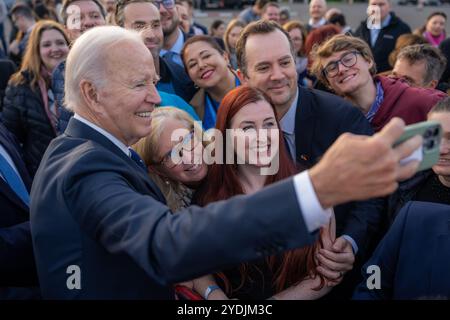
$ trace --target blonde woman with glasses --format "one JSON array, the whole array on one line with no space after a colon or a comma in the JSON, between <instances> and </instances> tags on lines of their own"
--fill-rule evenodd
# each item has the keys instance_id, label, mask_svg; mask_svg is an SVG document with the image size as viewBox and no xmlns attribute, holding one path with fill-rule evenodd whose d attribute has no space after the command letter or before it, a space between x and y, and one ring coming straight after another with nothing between
<instances>
[{"instance_id":1,"label":"blonde woman with glasses","mask_svg":"<svg viewBox=\"0 0 450 320\"><path fill-rule=\"evenodd\" d=\"M162 191L166 199L168 205L173 212L190 205L192 196L196 188L202 181L207 173L207 166L203 158L204 143L203 130L200 124L195 122L186 112L174 107L158 107L152 113L152 131L147 137L143 138L133 147L139 154L145 163L152 178L158 185Z\"/></svg>"}]
</instances>

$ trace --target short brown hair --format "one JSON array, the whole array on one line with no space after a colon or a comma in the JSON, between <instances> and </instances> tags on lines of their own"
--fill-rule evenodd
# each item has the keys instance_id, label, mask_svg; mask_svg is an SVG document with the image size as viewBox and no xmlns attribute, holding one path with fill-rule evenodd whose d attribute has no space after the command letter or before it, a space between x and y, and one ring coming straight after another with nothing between
<instances>
[{"instance_id":1,"label":"short brown hair","mask_svg":"<svg viewBox=\"0 0 450 320\"><path fill-rule=\"evenodd\" d=\"M120 0L116 2L115 19L117 25L123 27L124 25L124 10L126 6L132 3L149 3L153 4L153 0Z\"/></svg>"},{"instance_id":2,"label":"short brown hair","mask_svg":"<svg viewBox=\"0 0 450 320\"><path fill-rule=\"evenodd\" d=\"M289 35L278 23L271 21L264 20L260 20L248 24L242 32L237 42L236 47L236 55L239 68L244 75L247 75L247 70L245 49L248 38L252 35L269 34L278 30L285 35L289 43L291 51L292 56L295 57L296 55L292 42Z\"/></svg>"},{"instance_id":3,"label":"short brown hair","mask_svg":"<svg viewBox=\"0 0 450 320\"><path fill-rule=\"evenodd\" d=\"M291 31L295 29L299 29L302 35L303 40L303 44L301 50L299 51L302 51L296 54L301 54L303 57L305 54L305 44L308 33L308 32L305 26L302 22L294 20L288 22L283 25L283 29L287 32L289 33Z\"/></svg>"},{"instance_id":4,"label":"short brown hair","mask_svg":"<svg viewBox=\"0 0 450 320\"><path fill-rule=\"evenodd\" d=\"M262 10L265 5L271 1L269 0L256 0L255 5L258 9Z\"/></svg>"},{"instance_id":5,"label":"short brown hair","mask_svg":"<svg viewBox=\"0 0 450 320\"><path fill-rule=\"evenodd\" d=\"M75 2L80 1L84 1L82 0L64 0L61 10L61 16L63 20L64 25L67 25L68 14L67 11L68 7L74 3ZM103 6L100 2L99 0L88 0L86 1L91 1L95 3L98 6L103 17L104 19L106 16L106 12Z\"/></svg>"},{"instance_id":6,"label":"short brown hair","mask_svg":"<svg viewBox=\"0 0 450 320\"><path fill-rule=\"evenodd\" d=\"M397 60L406 59L411 65L417 62L424 61L425 63L425 73L423 81L424 84L430 83L433 79L439 81L445 69L447 63L447 59L445 57L438 48L433 47L429 44L422 44L418 45L414 45L405 47L398 53Z\"/></svg>"},{"instance_id":7,"label":"short brown hair","mask_svg":"<svg viewBox=\"0 0 450 320\"><path fill-rule=\"evenodd\" d=\"M324 76L323 72L324 66L322 66L322 62L324 58L328 58L337 52L349 50L354 50L358 52L366 61L372 61L372 66L369 70L371 75L374 76L376 73L376 68L374 59L371 51L369 47L365 41L356 37L345 35L339 34L341 35L336 35L326 41L321 45L313 49L312 54L314 61L311 68L311 72L321 81L325 84L329 85L328 79Z\"/></svg>"}]
</instances>

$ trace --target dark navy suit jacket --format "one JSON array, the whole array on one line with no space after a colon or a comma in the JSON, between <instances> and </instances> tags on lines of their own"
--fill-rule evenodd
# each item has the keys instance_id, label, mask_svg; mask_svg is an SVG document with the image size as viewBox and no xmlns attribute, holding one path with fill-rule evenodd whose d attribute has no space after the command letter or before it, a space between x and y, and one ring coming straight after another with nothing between
<instances>
[{"instance_id":1,"label":"dark navy suit jacket","mask_svg":"<svg viewBox=\"0 0 450 320\"><path fill-rule=\"evenodd\" d=\"M192 206L176 214L171 213L165 203L164 197L145 171L108 139L82 122L72 118L65 133L51 142L43 158L32 187L31 216L32 233L39 278L44 298L69 299L173 299L174 295L171 284L213 272L246 261L280 253L285 250L306 245L314 241L316 237L307 231L291 179L275 184L252 196L238 196L229 200L211 204L203 208ZM70 276L77 273L67 273L68 268L74 265L80 268L81 289L73 289L67 285Z\"/></svg>"},{"instance_id":2,"label":"dark navy suit jacket","mask_svg":"<svg viewBox=\"0 0 450 320\"><path fill-rule=\"evenodd\" d=\"M355 292L354 299L423 299L450 298L450 206L441 204L425 202L409 202L400 212L390 229L375 251L372 257L363 268L362 272L364 279ZM381 288L369 290L367 286L367 280L374 272L366 273L367 268L371 265L376 265L380 267L381 281Z\"/></svg>"},{"instance_id":3,"label":"dark navy suit jacket","mask_svg":"<svg viewBox=\"0 0 450 320\"><path fill-rule=\"evenodd\" d=\"M37 279L32 247L29 220L29 209L9 186L6 181L0 178L0 287L7 287L30 286L37 285ZM13 161L27 189L30 190L31 184L31 180L21 156L21 151L15 138L6 128L1 122L0 125L0 143L5 149Z\"/></svg>"},{"instance_id":4,"label":"dark navy suit jacket","mask_svg":"<svg viewBox=\"0 0 450 320\"><path fill-rule=\"evenodd\" d=\"M340 97L323 91L299 87L299 98L296 112L295 133L296 152L297 162L302 168L309 168L318 162L325 152L337 139L340 135L346 132L363 135L373 135L373 129L362 113L354 106ZM383 218L382 213L385 202L381 199L372 199L372 200L353 202L340 205L335 207L337 235L345 234L351 236L358 246L360 256L364 254L368 247L373 236L379 231Z\"/></svg>"}]
</instances>

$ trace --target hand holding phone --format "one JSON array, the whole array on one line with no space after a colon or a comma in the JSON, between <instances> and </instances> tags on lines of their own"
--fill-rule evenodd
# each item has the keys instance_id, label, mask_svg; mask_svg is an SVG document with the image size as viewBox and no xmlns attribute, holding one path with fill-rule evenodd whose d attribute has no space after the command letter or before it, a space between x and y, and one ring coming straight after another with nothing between
<instances>
[{"instance_id":1,"label":"hand holding phone","mask_svg":"<svg viewBox=\"0 0 450 320\"><path fill-rule=\"evenodd\" d=\"M394 145L394 147L411 138L417 135L421 135L423 138L423 144L409 156L401 160L400 163L404 165L414 160L420 161L418 171L429 169L438 161L440 153L440 146L442 134L442 129L440 124L435 121L424 121L406 127L404 132Z\"/></svg>"}]
</instances>

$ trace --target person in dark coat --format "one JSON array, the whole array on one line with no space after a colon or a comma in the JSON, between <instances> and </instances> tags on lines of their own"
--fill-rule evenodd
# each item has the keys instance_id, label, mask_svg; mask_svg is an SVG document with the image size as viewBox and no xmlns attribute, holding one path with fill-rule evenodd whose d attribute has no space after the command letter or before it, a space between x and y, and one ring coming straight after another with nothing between
<instances>
[{"instance_id":1,"label":"person in dark coat","mask_svg":"<svg viewBox=\"0 0 450 320\"><path fill-rule=\"evenodd\" d=\"M373 20L373 16L369 16L366 20L362 21L355 33L355 36L360 37L369 44L373 54L378 72L383 72L391 69L388 60L389 54L394 50L397 38L401 35L407 33L411 33L410 27L392 12L390 10L390 0L370 0L368 5L376 5L380 8L381 28L371 24Z\"/></svg>"},{"instance_id":2,"label":"person in dark coat","mask_svg":"<svg viewBox=\"0 0 450 320\"><path fill-rule=\"evenodd\" d=\"M33 177L37 170L42 157L49 143L56 135L56 126L58 115L54 95L51 89L51 72L67 55L69 42L64 30L58 23L49 20L37 23L30 36L30 41L20 70L12 76L6 90L2 115L2 119L6 127L18 138L24 149L24 160L29 172Z\"/></svg>"}]
</instances>

